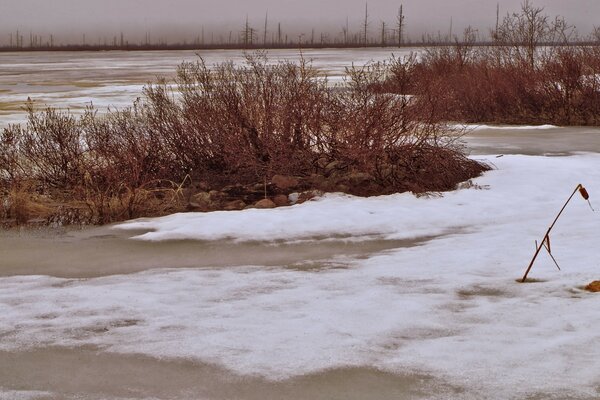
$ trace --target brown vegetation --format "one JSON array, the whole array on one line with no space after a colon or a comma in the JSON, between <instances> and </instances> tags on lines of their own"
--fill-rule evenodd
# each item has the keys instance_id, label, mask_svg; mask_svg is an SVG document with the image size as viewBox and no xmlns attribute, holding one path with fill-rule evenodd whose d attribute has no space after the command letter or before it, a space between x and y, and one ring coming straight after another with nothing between
<instances>
[{"instance_id":1,"label":"brown vegetation","mask_svg":"<svg viewBox=\"0 0 600 400\"><path fill-rule=\"evenodd\" d=\"M600 281L593 281L585 287L585 290L592 292L600 292Z\"/></svg>"},{"instance_id":2,"label":"brown vegetation","mask_svg":"<svg viewBox=\"0 0 600 400\"><path fill-rule=\"evenodd\" d=\"M370 195L410 190L415 192L449 190L459 182L480 174L486 167L465 157L457 141L459 133L441 124L407 97L384 92L380 88L394 69L397 88L408 84L408 70L414 67L414 59L350 69L347 85L331 87L306 61L269 64L265 57L258 55L249 56L244 66L223 63L210 68L201 61L182 64L177 71L176 89L162 81L145 88L144 97L130 108L101 115L91 108L79 117L52 108L39 113L28 104L29 119L27 125L9 125L0 135L0 177L3 218L20 223L37 216L56 223L79 222L100 223L185 210L242 209L268 197L277 205L288 204L287 195L298 191L300 201L321 191L343 191L359 195Z\"/></svg>"},{"instance_id":3,"label":"brown vegetation","mask_svg":"<svg viewBox=\"0 0 600 400\"><path fill-rule=\"evenodd\" d=\"M403 91L398 91L395 76L385 85L385 90L397 93L411 93L422 107L429 107L432 117L442 120L483 123L524 124L600 125L600 48L597 44L573 45L570 41L575 31L561 18L551 19L542 13L543 9L534 7L526 1L518 13L507 15L492 34L494 41L492 46L475 46L476 34L472 29L467 29L463 38L451 47L436 47L427 49L422 57L410 71L410 87Z\"/></svg>"}]
</instances>

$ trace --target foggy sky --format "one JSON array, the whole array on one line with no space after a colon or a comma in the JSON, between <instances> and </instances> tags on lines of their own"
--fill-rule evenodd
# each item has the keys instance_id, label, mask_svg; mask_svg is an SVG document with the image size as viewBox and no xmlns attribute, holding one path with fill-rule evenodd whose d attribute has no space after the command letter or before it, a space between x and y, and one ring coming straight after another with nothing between
<instances>
[{"instance_id":1,"label":"foggy sky","mask_svg":"<svg viewBox=\"0 0 600 400\"><path fill-rule=\"evenodd\" d=\"M170 40L190 39L199 34L203 26L206 34L226 35L229 31L240 32L247 14L251 24L259 31L263 31L265 15L268 11L269 29L274 32L279 21L286 32L291 34L308 33L313 29L334 34L340 33L348 17L350 32L359 31L364 14L365 0L359 0L114 0L0 0L0 43L7 43L9 33L18 29L28 37L30 30L39 35L53 34L60 40L72 39L78 41L84 32L91 38L104 36L110 38L123 32L131 38L137 40L148 32L155 38L161 37ZM496 22L496 3L500 4L501 15L519 9L520 0L371 0L368 3L371 35L376 36L383 20L390 26L394 24L399 5L403 3L407 33L414 40L419 40L422 33L448 33L452 18L453 34L459 34L468 24L479 29L484 35ZM551 16L562 15L584 35L589 33L595 25L600 25L600 0L534 0L534 5L545 7L545 13Z\"/></svg>"}]
</instances>

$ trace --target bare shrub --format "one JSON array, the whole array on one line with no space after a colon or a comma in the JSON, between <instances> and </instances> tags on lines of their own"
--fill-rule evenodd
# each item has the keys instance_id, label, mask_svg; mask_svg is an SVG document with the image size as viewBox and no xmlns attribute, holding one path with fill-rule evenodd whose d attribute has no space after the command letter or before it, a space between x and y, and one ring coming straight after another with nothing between
<instances>
[{"instance_id":1,"label":"bare shrub","mask_svg":"<svg viewBox=\"0 0 600 400\"><path fill-rule=\"evenodd\" d=\"M247 56L245 64L224 63L208 67L201 58L197 63L183 63L178 69L175 87L161 80L145 88L143 98L125 110L110 110L102 116L90 106L81 117L53 109L37 112L28 104L29 119L27 125L7 127L0 138L0 159L7 165L0 167L0 178L27 195L41 194L81 210L82 204L88 207L90 222L104 223L147 215L160 215L185 209L196 183L218 189L234 184L253 188L249 198L256 197L255 185L259 182L267 193L267 182L276 174L310 178L314 174L330 181L331 190L337 190L339 177L329 176L328 165L341 165L345 175L340 178L351 183L343 189L360 196L408 190L417 191L452 189L457 182L480 174L486 167L465 158L455 141L461 134L440 123L440 115L431 104L407 95L392 93L386 87L392 81L395 92L418 91L413 81L418 66L415 56L348 70L348 82L332 87L308 61L270 63L262 53ZM26 177L27 185L15 185L16 177ZM28 217L32 213L18 211ZM469 51L461 49L464 57Z\"/></svg>"},{"instance_id":2,"label":"bare shrub","mask_svg":"<svg viewBox=\"0 0 600 400\"><path fill-rule=\"evenodd\" d=\"M579 45L557 46L537 59L535 69L517 57L511 61L504 59L499 60L497 48L481 48L465 57L464 49L458 45L453 47L429 49L411 71L410 80L412 84L409 92L415 96L412 106L419 109L422 118L440 121L483 122L513 124L529 123L567 125L596 125L600 123L598 112L600 108L600 74L600 50L594 46ZM384 85L389 92L400 93L393 78Z\"/></svg>"},{"instance_id":3,"label":"bare shrub","mask_svg":"<svg viewBox=\"0 0 600 400\"><path fill-rule=\"evenodd\" d=\"M9 189L13 184L21 180L23 176L23 170L19 160L21 151L22 130L20 126L16 125L10 125L1 131L0 132L0 188Z\"/></svg>"},{"instance_id":4,"label":"bare shrub","mask_svg":"<svg viewBox=\"0 0 600 400\"><path fill-rule=\"evenodd\" d=\"M273 172L306 174L311 171L313 154L323 149L322 137L329 94L326 81L318 77L318 72L303 59L297 64L285 61L270 66L265 57L259 54L247 57L247 64L238 67L231 63L223 63L210 68L201 60L196 63L184 63L179 67L177 83L180 89L179 114L182 120L175 122L170 117L176 113L167 114L170 127L163 133L171 150L176 153L182 165L189 168L181 172L190 173L212 172L221 171L223 180L230 176L238 182L251 181L272 176ZM166 99L164 90L152 86L148 92L152 110L149 115L155 117L162 104L169 104L167 110L177 107L174 100Z\"/></svg>"},{"instance_id":5,"label":"bare shrub","mask_svg":"<svg viewBox=\"0 0 600 400\"><path fill-rule=\"evenodd\" d=\"M518 12L507 15L492 33L494 41L493 46L474 47L475 36L474 30L467 29L461 41L457 40L454 46L428 48L410 70L407 79L411 84L409 88L399 89L394 73L382 86L384 91L403 94L408 93L413 94L415 99L411 106L418 110L422 118L431 121L487 122L513 124L533 123L567 125L599 125L600 95L600 51L597 45L573 45L570 41L577 33L560 17L551 18L543 13L543 8L535 7L529 1L525 1ZM394 65L391 72L398 71L403 75L405 68Z\"/></svg>"},{"instance_id":6,"label":"bare shrub","mask_svg":"<svg viewBox=\"0 0 600 400\"><path fill-rule=\"evenodd\" d=\"M503 63L513 64L517 63L535 70L538 59L543 56L552 55L556 46L567 45L570 39L575 33L573 27L567 24L564 18L558 16L552 18L544 13L544 7L537 7L529 0L525 0L521 5L520 11L505 16L496 30L492 34L495 46L493 50L496 54L498 60Z\"/></svg>"},{"instance_id":7,"label":"bare shrub","mask_svg":"<svg viewBox=\"0 0 600 400\"><path fill-rule=\"evenodd\" d=\"M81 135L81 128L76 117L69 113L50 108L41 113L36 113L32 103L28 102L26 107L29 117L25 128L20 129L21 141L20 150L27 163L26 168L43 184L51 187L63 189L74 187L81 182L82 174L81 162L84 151Z\"/></svg>"},{"instance_id":8,"label":"bare shrub","mask_svg":"<svg viewBox=\"0 0 600 400\"><path fill-rule=\"evenodd\" d=\"M171 173L174 157L164 147L162 138L154 125L149 121L146 113L142 112L136 103L133 107L119 111L113 111L101 117L97 117L96 112L90 108L81 120L85 129L83 134L87 150L83 164L85 173L82 185L85 200L96 217L101 223L140 216L152 201L151 190L162 188L163 182Z\"/></svg>"}]
</instances>

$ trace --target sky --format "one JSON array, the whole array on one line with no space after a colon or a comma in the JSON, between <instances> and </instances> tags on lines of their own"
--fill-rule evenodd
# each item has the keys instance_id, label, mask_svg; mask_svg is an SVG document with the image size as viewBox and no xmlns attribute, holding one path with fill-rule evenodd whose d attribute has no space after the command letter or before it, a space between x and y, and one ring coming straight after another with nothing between
<instances>
[{"instance_id":1,"label":"sky","mask_svg":"<svg viewBox=\"0 0 600 400\"><path fill-rule=\"evenodd\" d=\"M282 29L291 35L308 34L314 29L318 32L327 32L332 35L339 34L346 23L347 17L350 32L358 32L364 17L365 0L271 0L28 0L0 0L0 43L7 43L10 34L18 29L28 37L30 31L38 35L52 35L61 40L79 41L84 33L90 38L113 37L122 32L133 40L139 40L148 32L153 39L162 38L169 40L191 39L200 34L203 26L206 35L225 36L231 31L235 35L241 31L247 15L251 25L259 31L263 31L265 16L268 12L268 30L274 32L279 21L282 25ZM383 20L389 26L394 25L399 5L403 4L407 34L414 40L419 40L423 33L437 34L449 32L451 19L454 34L460 33L468 25L478 28L481 33L488 33L488 28L495 25L496 5L499 4L501 16L520 7L521 0L369 0L370 35L377 36ZM600 25L600 0L533 0L534 6L545 7L545 12L551 16L562 15L583 34L589 33L595 25Z\"/></svg>"}]
</instances>

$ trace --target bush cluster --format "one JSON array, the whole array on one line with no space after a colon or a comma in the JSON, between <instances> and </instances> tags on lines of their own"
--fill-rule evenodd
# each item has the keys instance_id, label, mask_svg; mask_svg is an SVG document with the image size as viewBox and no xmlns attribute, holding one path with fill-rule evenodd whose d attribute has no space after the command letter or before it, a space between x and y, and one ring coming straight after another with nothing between
<instances>
[{"instance_id":1,"label":"bush cluster","mask_svg":"<svg viewBox=\"0 0 600 400\"><path fill-rule=\"evenodd\" d=\"M586 45L580 39L575 46L572 39L577 39L575 30L560 17L550 18L543 13L543 8L534 7L529 1L525 1L518 12L507 15L491 33L494 42L489 46L477 46L477 32L469 28L464 32L464 37L453 46L427 48L409 72L410 87L399 91L397 75L404 83L406 70L402 65L384 86L384 90L399 93L411 93L422 108L439 120L484 123L523 124L600 125L600 35L589 38Z\"/></svg>"},{"instance_id":2,"label":"bush cluster","mask_svg":"<svg viewBox=\"0 0 600 400\"><path fill-rule=\"evenodd\" d=\"M569 46L553 48L552 54L546 54L538 59L533 69L528 63L503 59L498 54L502 49L494 47L475 48L467 57L458 45L454 47L429 49L413 71L411 92L422 107L427 107L440 120L481 123L583 125L600 125L600 48L593 46ZM394 82L387 86L392 92Z\"/></svg>"},{"instance_id":3,"label":"bush cluster","mask_svg":"<svg viewBox=\"0 0 600 400\"><path fill-rule=\"evenodd\" d=\"M233 184L245 185L268 182L274 174L303 176L320 173L333 162L343 164L346 170L370 174L384 193L407 190L421 191L451 189L457 182L479 174L484 167L466 158L456 140L459 133L438 122L407 96L387 92L381 89L393 72L397 87L408 86L409 72L415 67L413 58L349 69L345 85L333 85L306 61L270 63L263 54L249 55L244 66L228 62L209 67L202 61L180 64L175 84L159 81L146 87L142 98L129 108L100 114L91 107L80 117L54 108L39 112L29 103L27 124L8 126L0 135L0 174L6 199L13 189L58 200L79 202L89 208L98 223L169 212L181 207L182 189L200 183L213 189Z\"/></svg>"}]
</instances>

